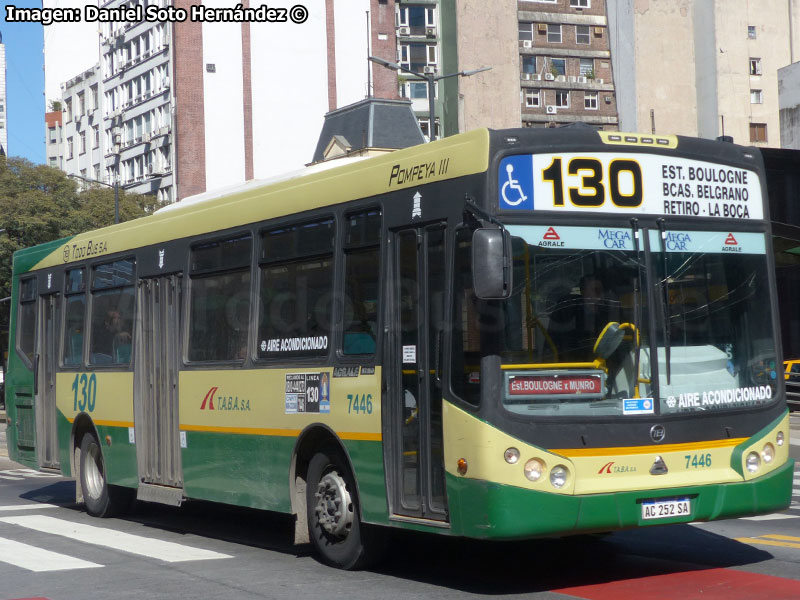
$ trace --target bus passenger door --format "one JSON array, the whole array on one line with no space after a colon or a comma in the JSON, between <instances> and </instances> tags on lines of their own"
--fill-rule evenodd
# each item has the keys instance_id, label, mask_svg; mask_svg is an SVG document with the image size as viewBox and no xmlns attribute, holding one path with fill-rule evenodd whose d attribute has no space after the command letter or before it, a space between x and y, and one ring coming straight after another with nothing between
<instances>
[{"instance_id":1,"label":"bus passenger door","mask_svg":"<svg viewBox=\"0 0 800 600\"><path fill-rule=\"evenodd\" d=\"M60 294L45 295L38 298L38 318L40 330L37 338L36 353L34 357L34 368L36 380L35 387L36 442L38 464L42 468L60 469L56 415L56 368L58 363L59 315Z\"/></svg>"},{"instance_id":2,"label":"bus passenger door","mask_svg":"<svg viewBox=\"0 0 800 600\"><path fill-rule=\"evenodd\" d=\"M387 365L391 398L391 419L390 443L386 445L388 463L391 456L393 478L393 513L399 516L446 522L448 518L445 490L442 423L442 387L440 377L444 314L446 225L442 222L395 232L392 236L392 292L388 320L392 332Z\"/></svg>"},{"instance_id":3,"label":"bus passenger door","mask_svg":"<svg viewBox=\"0 0 800 600\"><path fill-rule=\"evenodd\" d=\"M178 382L180 358L180 315L182 280L181 274L170 275L139 280L137 294L137 317L134 393L134 413L139 485L136 498L179 506L183 496L183 483L179 426Z\"/></svg>"}]
</instances>

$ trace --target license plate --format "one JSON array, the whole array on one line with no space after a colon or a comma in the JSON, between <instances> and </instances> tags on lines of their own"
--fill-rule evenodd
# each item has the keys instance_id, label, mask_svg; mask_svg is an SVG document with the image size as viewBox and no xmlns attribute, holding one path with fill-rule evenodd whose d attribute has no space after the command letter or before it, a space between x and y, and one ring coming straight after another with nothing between
<instances>
[{"instance_id":1,"label":"license plate","mask_svg":"<svg viewBox=\"0 0 800 600\"><path fill-rule=\"evenodd\" d=\"M664 519L676 517L686 516L690 514L690 500L687 498L677 499L649 501L642 503L642 519L646 520L653 519Z\"/></svg>"}]
</instances>

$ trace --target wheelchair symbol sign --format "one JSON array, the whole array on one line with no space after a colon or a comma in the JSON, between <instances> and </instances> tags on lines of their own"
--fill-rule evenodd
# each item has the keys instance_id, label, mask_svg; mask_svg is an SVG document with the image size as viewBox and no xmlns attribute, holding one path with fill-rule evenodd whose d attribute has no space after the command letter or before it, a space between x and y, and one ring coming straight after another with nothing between
<instances>
[{"instance_id":1,"label":"wheelchair symbol sign","mask_svg":"<svg viewBox=\"0 0 800 600\"><path fill-rule=\"evenodd\" d=\"M501 209L524 210L530 210L534 209L532 166L532 157L528 156L512 156L504 158L500 164L498 174L498 187L499 205Z\"/></svg>"}]
</instances>

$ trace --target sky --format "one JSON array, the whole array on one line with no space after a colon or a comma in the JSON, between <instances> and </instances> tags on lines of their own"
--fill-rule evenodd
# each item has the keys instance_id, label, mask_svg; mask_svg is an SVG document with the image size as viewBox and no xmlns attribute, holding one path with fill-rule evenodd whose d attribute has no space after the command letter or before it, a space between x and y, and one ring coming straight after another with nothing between
<instances>
[{"instance_id":1,"label":"sky","mask_svg":"<svg viewBox=\"0 0 800 600\"><path fill-rule=\"evenodd\" d=\"M5 7L8 3L21 8L41 8L41 0L11 0L11 2L3 1L3 20L0 28L6 52L6 78L8 134L8 155L13 156L20 156L37 163L45 163L45 151L43 47L44 28L41 24L19 23L6 23L5 18Z\"/></svg>"}]
</instances>

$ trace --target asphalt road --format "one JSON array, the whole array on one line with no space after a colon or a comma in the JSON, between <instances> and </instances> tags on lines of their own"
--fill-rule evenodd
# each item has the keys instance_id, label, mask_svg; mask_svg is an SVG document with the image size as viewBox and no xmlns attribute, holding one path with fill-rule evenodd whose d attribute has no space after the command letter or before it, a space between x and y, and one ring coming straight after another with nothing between
<instances>
[{"instance_id":1,"label":"asphalt road","mask_svg":"<svg viewBox=\"0 0 800 600\"><path fill-rule=\"evenodd\" d=\"M92 519L74 501L74 481L29 470L0 457L0 600L23 598L75 599L180 598L214 599L313 598L455 598L489 596L507 598L618 600L666 599L745 600L800 598L800 473L795 474L795 503L784 514L711 523L648 528L598 537L589 536L510 543L484 543L425 535L393 536L388 560L378 568L354 573L340 572L320 564L305 546L292 546L291 523L285 516L194 501L178 509L156 505L139 505L125 519ZM4 429L0 423L0 448L5 449ZM800 458L800 445L792 446L793 457Z\"/></svg>"}]
</instances>

